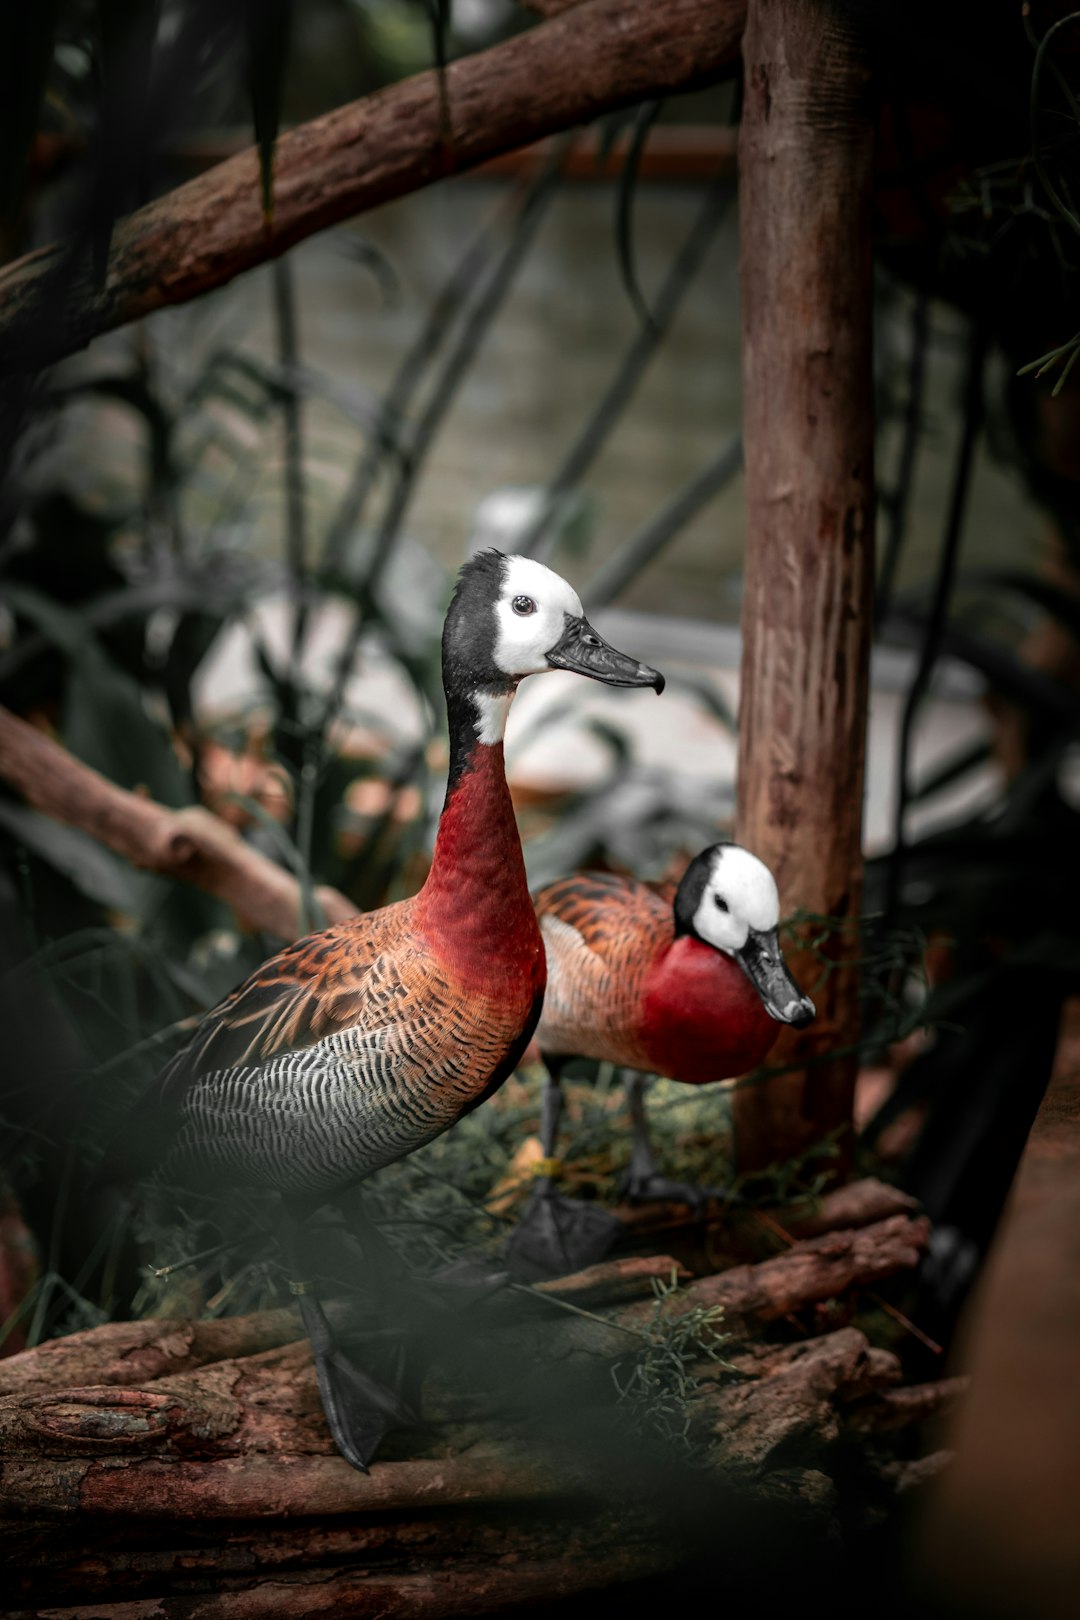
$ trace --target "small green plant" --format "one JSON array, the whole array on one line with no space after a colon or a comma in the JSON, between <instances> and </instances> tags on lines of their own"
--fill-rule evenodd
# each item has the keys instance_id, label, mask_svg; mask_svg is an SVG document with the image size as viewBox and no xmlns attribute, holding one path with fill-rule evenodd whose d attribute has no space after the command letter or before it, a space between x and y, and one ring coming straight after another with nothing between
<instances>
[{"instance_id":1,"label":"small green plant","mask_svg":"<svg viewBox=\"0 0 1080 1620\"><path fill-rule=\"evenodd\" d=\"M694 1405L702 1389L695 1367L703 1358L726 1366L720 1351L732 1336L719 1331L724 1308L696 1306L673 1317L668 1310L680 1286L674 1269L669 1280L653 1279L654 1305L646 1331L648 1341L640 1352L613 1365L612 1374L621 1411L635 1434L658 1436L678 1454L688 1460L697 1454L699 1445L693 1433Z\"/></svg>"}]
</instances>

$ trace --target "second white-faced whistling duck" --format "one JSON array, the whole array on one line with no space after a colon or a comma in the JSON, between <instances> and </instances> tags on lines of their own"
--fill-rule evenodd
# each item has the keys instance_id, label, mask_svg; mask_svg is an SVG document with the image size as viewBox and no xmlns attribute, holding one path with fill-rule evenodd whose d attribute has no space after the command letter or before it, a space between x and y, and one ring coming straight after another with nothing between
<instances>
[{"instance_id":1,"label":"second white-faced whistling duck","mask_svg":"<svg viewBox=\"0 0 1080 1620\"><path fill-rule=\"evenodd\" d=\"M543 944L527 886L518 833L504 772L503 730L520 679L556 667L612 685L664 688L660 674L608 645L588 624L576 594L562 578L534 560L487 551L464 565L445 621L442 655L450 741L449 778L429 875L416 896L311 935L279 952L202 1020L192 1040L167 1068L151 1102L169 1143L160 1171L168 1180L191 1185L244 1185L275 1189L284 1201L291 1281L312 1345L324 1409L338 1450L357 1468L365 1469L386 1429L412 1418L398 1395L345 1355L298 1260L298 1227L333 1196L433 1139L488 1097L511 1072L531 1036L539 1014L546 978Z\"/></svg>"},{"instance_id":2,"label":"second white-faced whistling duck","mask_svg":"<svg viewBox=\"0 0 1080 1620\"><path fill-rule=\"evenodd\" d=\"M561 1196L554 1189L556 1135L561 1111L560 1071L571 1056L603 1059L631 1071L628 1086L634 1141L627 1191L632 1198L678 1199L700 1206L706 1191L658 1175L645 1129L643 1094L646 1073L653 1073L696 1085L741 1075L763 1061L784 1023L802 1027L814 1017L814 1004L800 992L785 964L778 937L779 899L773 875L755 855L732 843L717 843L692 860L672 899L648 884L609 873L585 873L559 880L533 895L548 963L548 986L536 1038L549 1073L540 1122L543 1158L531 1202L509 1245L508 1258L518 1272L539 1275L585 1266L600 1258L618 1235L619 1222L595 1205Z\"/></svg>"}]
</instances>

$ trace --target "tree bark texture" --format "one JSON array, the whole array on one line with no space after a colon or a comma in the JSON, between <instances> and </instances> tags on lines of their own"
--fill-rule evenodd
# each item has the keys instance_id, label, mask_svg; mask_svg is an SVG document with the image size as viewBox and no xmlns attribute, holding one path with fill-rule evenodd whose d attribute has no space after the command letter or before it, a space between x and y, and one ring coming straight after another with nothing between
<instances>
[{"instance_id":1,"label":"tree bark texture","mask_svg":"<svg viewBox=\"0 0 1080 1620\"><path fill-rule=\"evenodd\" d=\"M674 1309L723 1307L725 1330L747 1333L805 1307L832 1299L853 1287L871 1287L917 1265L929 1239L929 1222L924 1218L900 1214L859 1229L832 1232L794 1244L787 1252L752 1265L737 1266L694 1282L677 1294ZM649 1306L638 1303L622 1312L619 1320L644 1322Z\"/></svg>"},{"instance_id":2,"label":"tree bark texture","mask_svg":"<svg viewBox=\"0 0 1080 1620\"><path fill-rule=\"evenodd\" d=\"M811 1199L805 1199L772 1212L772 1217L785 1233L797 1237L809 1237L833 1230L869 1225L895 1214L918 1214L918 1201L901 1189L873 1178L861 1178ZM619 1221L638 1239L658 1237L660 1233L697 1232L702 1224L702 1214L684 1204L660 1202L618 1206ZM719 1200L705 1211L706 1230L722 1237L725 1249L752 1223L758 1223L761 1218L756 1212L724 1207Z\"/></svg>"},{"instance_id":3,"label":"tree bark texture","mask_svg":"<svg viewBox=\"0 0 1080 1620\"><path fill-rule=\"evenodd\" d=\"M453 1390L454 1369L433 1370L423 1392L427 1429L404 1436L363 1477L332 1452L307 1343L295 1340L298 1316L286 1308L230 1321L112 1324L18 1356L5 1368L0 1401L0 1558L12 1573L4 1613L141 1620L150 1614L208 1620L284 1615L449 1615L504 1610L661 1571L691 1554L695 1543L683 1520L703 1515L709 1550L737 1545L752 1511L763 1546L790 1524L827 1532L838 1498L828 1470L846 1437L892 1433L945 1404L932 1390L904 1390L898 1358L852 1326L790 1343L755 1338L758 1323L781 1308L813 1304L827 1287L859 1286L919 1257L926 1225L899 1214L856 1233L835 1233L803 1243L776 1259L727 1272L733 1338L722 1364L702 1361L692 1413L700 1454L692 1472L574 1407L573 1368L597 1358L611 1408L610 1363L644 1344L638 1324L652 1315L651 1283L675 1266L667 1256L614 1260L551 1283L531 1303L515 1293L494 1296L488 1316L468 1330L487 1344L471 1371L509 1363L503 1390ZM550 1428L512 1397L523 1387L555 1383L574 1408ZM668 1305L716 1303L723 1276L692 1279ZM445 1420L446 1410L487 1402L486 1416ZM566 1316L552 1298L600 1312L599 1320ZM901 1487L882 1482L874 1500L887 1501Z\"/></svg>"},{"instance_id":4,"label":"tree bark texture","mask_svg":"<svg viewBox=\"0 0 1080 1620\"><path fill-rule=\"evenodd\" d=\"M171 811L140 794L121 789L68 753L58 742L0 706L0 778L20 792L34 809L85 832L144 870L152 870L199 887L232 905L246 926L264 929L283 939L296 938L304 909L298 880L248 844L231 827L200 806ZM314 893L328 924L356 915L356 907L335 889L319 887Z\"/></svg>"},{"instance_id":5,"label":"tree bark texture","mask_svg":"<svg viewBox=\"0 0 1080 1620\"><path fill-rule=\"evenodd\" d=\"M451 131L444 141L438 75L425 72L282 135L276 148L273 221L262 220L255 147L134 213L115 232L105 284L95 291L88 262L72 267L61 244L53 244L18 261L0 274L0 371L21 370L59 359L105 332L225 284L245 270L276 256L316 232L497 155L643 100L711 83L737 60L746 0L584 0L581 4L497 46L450 65L445 78Z\"/></svg>"},{"instance_id":6,"label":"tree bark texture","mask_svg":"<svg viewBox=\"0 0 1080 1620\"><path fill-rule=\"evenodd\" d=\"M790 1157L851 1121L856 1056L811 1062L858 1040L857 928L861 893L861 831L873 571L873 407L871 365L871 194L873 125L868 68L847 20L823 0L750 0L744 45L745 99L739 148L744 427L747 527L739 736L737 836L772 868L785 906L838 920L824 948L830 969L811 951L797 952L792 965L817 1003L818 1017L805 1033L785 1031L770 1060L800 1064L798 1072L735 1091L734 1114L739 1165L750 1170Z\"/></svg>"}]
</instances>

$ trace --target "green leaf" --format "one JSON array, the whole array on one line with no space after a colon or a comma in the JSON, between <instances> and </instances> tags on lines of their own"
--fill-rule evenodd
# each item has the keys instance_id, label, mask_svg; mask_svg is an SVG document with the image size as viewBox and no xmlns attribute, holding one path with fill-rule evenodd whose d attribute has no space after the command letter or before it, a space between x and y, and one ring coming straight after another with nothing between
<instances>
[{"instance_id":1,"label":"green leaf","mask_svg":"<svg viewBox=\"0 0 1080 1620\"><path fill-rule=\"evenodd\" d=\"M147 712L141 686L110 659L79 614L69 611L31 588L5 584L1 596L65 654L69 664L62 729L65 744L75 755L120 786L131 789L144 786L156 801L174 807L189 803L190 795L167 733Z\"/></svg>"}]
</instances>

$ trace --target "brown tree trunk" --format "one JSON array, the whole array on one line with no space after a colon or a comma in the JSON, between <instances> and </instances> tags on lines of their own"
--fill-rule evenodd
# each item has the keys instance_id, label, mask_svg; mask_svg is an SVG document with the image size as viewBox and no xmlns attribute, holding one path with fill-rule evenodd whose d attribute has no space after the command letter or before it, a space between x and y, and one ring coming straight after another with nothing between
<instances>
[{"instance_id":1,"label":"brown tree trunk","mask_svg":"<svg viewBox=\"0 0 1080 1620\"><path fill-rule=\"evenodd\" d=\"M873 413L871 367L871 191L873 127L868 68L848 24L824 0L751 0L743 49L746 92L740 140L741 271L747 524L739 749L737 837L772 867L784 907L838 920L822 948L798 952L793 965L817 1003L818 1019L803 1035L785 1032L773 1056L799 1071L735 1092L734 1113L739 1164L750 1170L793 1155L851 1122L856 1056L802 1065L855 1042L858 1034L856 939L861 887L861 826L873 567ZM822 974L821 952L836 967Z\"/></svg>"}]
</instances>

